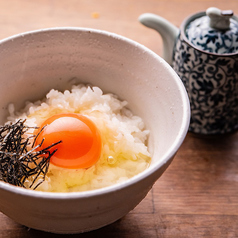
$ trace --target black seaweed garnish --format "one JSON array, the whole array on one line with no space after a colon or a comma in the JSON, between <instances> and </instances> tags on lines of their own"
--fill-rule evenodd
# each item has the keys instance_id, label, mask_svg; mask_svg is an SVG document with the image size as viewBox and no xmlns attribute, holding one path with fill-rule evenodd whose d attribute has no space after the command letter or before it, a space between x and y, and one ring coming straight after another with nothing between
<instances>
[{"instance_id":1,"label":"black seaweed garnish","mask_svg":"<svg viewBox=\"0 0 238 238\"><path fill-rule=\"evenodd\" d=\"M38 145L35 146L35 140L39 134L28 137L26 137L26 132L31 128L36 130L36 127L32 128L25 125L25 120L20 119L17 122L0 126L0 180L11 184L22 187L26 187L24 184L29 177L34 176L34 180L30 184L29 188L35 189L43 182L48 171L50 159L53 154L58 150L56 149L52 151L50 149L62 141L57 142L46 148L41 150L39 149L42 145L43 141ZM40 175L43 175L41 181L37 183L36 182ZM33 143L29 142L34 138L35 136Z\"/></svg>"}]
</instances>

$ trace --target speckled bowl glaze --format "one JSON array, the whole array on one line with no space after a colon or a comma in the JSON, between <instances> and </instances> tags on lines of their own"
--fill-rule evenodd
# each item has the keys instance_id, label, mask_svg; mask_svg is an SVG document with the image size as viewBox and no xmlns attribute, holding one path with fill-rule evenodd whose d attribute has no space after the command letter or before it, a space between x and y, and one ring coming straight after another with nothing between
<instances>
[{"instance_id":1,"label":"speckled bowl glaze","mask_svg":"<svg viewBox=\"0 0 238 238\"><path fill-rule=\"evenodd\" d=\"M62 90L71 88L72 84L87 83L98 86L106 93L111 92L116 94L122 99L127 100L132 111L143 118L147 127L151 131L148 143L148 147L152 154L151 166L142 173L123 183L92 191L67 193L53 193L33 191L0 182L0 211L19 223L31 228L56 233L81 233L99 228L118 220L129 212L144 198L155 182L167 168L183 141L188 129L190 114L189 102L186 91L179 77L165 61L145 47L133 41L118 35L98 30L79 28L53 28L20 34L0 41L0 52L1 56L0 63L0 124L5 122L7 114L7 107L9 103L14 103L17 109L23 107L26 100L35 100L42 99L51 88Z\"/></svg>"}]
</instances>

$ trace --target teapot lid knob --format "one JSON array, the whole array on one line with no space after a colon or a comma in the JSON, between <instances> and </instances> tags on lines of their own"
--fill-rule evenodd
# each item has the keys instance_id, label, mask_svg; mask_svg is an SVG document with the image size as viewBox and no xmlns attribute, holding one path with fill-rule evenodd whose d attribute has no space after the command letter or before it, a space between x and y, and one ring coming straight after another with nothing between
<instances>
[{"instance_id":1,"label":"teapot lid knob","mask_svg":"<svg viewBox=\"0 0 238 238\"><path fill-rule=\"evenodd\" d=\"M206 12L207 16L209 16L210 20L209 24L211 28L214 28L220 30L226 30L230 28L230 19L233 15L233 11L231 10L223 10L223 11L219 9L214 7L209 7Z\"/></svg>"}]
</instances>

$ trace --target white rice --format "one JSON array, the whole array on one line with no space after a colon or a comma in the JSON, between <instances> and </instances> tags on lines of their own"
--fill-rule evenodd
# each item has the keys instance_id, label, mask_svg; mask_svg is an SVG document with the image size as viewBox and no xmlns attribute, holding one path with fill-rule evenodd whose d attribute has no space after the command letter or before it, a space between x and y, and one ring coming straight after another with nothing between
<instances>
[{"instance_id":1,"label":"white rice","mask_svg":"<svg viewBox=\"0 0 238 238\"><path fill-rule=\"evenodd\" d=\"M45 180L37 189L42 191L59 192L81 191L97 189L125 181L146 169L150 163L150 155L145 144L149 133L145 128L144 124L141 118L132 114L132 112L126 108L128 102L120 100L114 94L104 94L100 88L96 87L91 87L83 85L72 86L71 91L66 90L63 93L53 89L46 95L46 99L32 103L27 101L25 108L19 112L15 112L13 105L9 105L9 115L8 120L13 122L20 118L25 119L28 126L40 126L42 122L54 114L70 112L71 113L79 113L88 117L96 124L100 132L102 141L102 152L99 161L94 165L87 169L68 169L57 167L51 164ZM42 177L37 180L40 181Z\"/></svg>"}]
</instances>

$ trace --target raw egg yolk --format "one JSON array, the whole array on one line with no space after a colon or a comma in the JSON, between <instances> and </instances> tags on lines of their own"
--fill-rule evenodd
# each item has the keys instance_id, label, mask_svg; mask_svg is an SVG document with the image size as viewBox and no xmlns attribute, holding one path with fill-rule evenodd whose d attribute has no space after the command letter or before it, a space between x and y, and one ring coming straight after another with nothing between
<instances>
[{"instance_id":1,"label":"raw egg yolk","mask_svg":"<svg viewBox=\"0 0 238 238\"><path fill-rule=\"evenodd\" d=\"M100 156L101 150L101 139L100 134L97 128L93 122L88 118L84 116L79 114L69 113L63 114L58 114L51 117L46 120L37 131L36 145L43 143L39 149L44 149L48 147L57 142L62 141L62 142L50 148L50 152L53 152L56 148L57 150L50 159L50 162L58 167L75 169L82 168L86 168L90 167L95 164L98 160Z\"/></svg>"}]
</instances>

